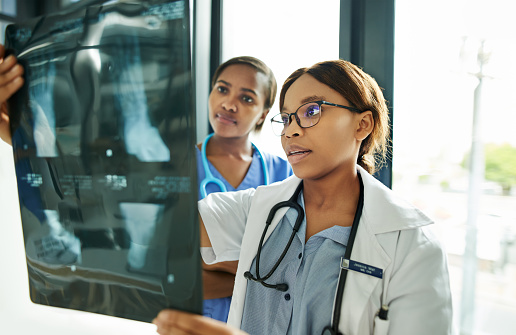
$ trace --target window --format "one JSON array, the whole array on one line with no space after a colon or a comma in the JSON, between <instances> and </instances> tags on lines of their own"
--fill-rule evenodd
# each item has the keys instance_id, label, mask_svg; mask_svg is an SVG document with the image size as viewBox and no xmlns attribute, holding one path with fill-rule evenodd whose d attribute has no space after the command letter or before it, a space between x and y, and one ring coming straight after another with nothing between
<instances>
[{"instance_id":1,"label":"window","mask_svg":"<svg viewBox=\"0 0 516 335\"><path fill-rule=\"evenodd\" d=\"M455 326L463 334L512 334L516 328L516 205L516 102L511 98L516 90L515 75L516 37L513 33L516 26L509 16L516 8L514 2L499 0L487 3L481 1L443 0L425 3L406 0L397 0L396 5L396 30L395 51L393 189L420 208L436 221L436 227L448 252L454 310ZM476 158L478 162L473 170L470 162ZM478 171L475 178L470 171ZM479 56L484 64L480 68Z\"/></svg>"},{"instance_id":2,"label":"window","mask_svg":"<svg viewBox=\"0 0 516 335\"><path fill-rule=\"evenodd\" d=\"M260 134L255 138L255 142L269 152L284 156L280 143L279 137L274 135L270 126L270 118L279 112L278 102L279 98L279 92L284 81L291 73L301 67L308 67L322 60L339 59L339 1L325 0L318 1L316 7L313 1L307 0L301 0L296 2L268 0L251 2L235 0L225 0L223 10L222 62L236 56L247 55L256 57L265 62L274 72L278 85L277 99L268 116Z\"/></svg>"}]
</instances>

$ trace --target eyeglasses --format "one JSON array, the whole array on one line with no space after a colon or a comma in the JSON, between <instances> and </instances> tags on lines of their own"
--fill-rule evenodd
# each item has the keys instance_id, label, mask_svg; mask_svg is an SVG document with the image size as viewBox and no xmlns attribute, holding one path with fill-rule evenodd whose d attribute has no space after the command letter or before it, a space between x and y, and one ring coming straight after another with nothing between
<instances>
[{"instance_id":1,"label":"eyeglasses","mask_svg":"<svg viewBox=\"0 0 516 335\"><path fill-rule=\"evenodd\" d=\"M332 103L320 100L322 101L315 101L304 104L299 107L295 113L281 113L275 116L271 119L271 123L274 134L278 136L284 135L286 130L290 123L291 116L294 116L298 125L302 128L309 128L315 126L320 121L322 109L321 106L326 105L343 108L358 113L362 113L362 111L356 108Z\"/></svg>"}]
</instances>

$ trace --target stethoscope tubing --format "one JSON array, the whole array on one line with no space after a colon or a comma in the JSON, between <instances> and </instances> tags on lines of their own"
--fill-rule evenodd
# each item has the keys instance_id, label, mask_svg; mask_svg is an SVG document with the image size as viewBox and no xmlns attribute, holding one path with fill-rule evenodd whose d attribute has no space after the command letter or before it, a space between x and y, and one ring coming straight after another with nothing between
<instances>
[{"instance_id":1,"label":"stethoscope tubing","mask_svg":"<svg viewBox=\"0 0 516 335\"><path fill-rule=\"evenodd\" d=\"M201 181L199 186L202 198L205 198L207 195L207 185L211 183L216 184L219 188L220 192L227 192L227 188L223 182L212 174L209 167L206 152L206 147L209 140L213 137L214 133L209 134L203 142L201 149L201 158L202 164L205 174L205 178ZM269 185L269 175L267 167L265 161L264 157L260 150L252 143L254 149L258 155L260 159L263 172L265 185Z\"/></svg>"},{"instance_id":2,"label":"stethoscope tubing","mask_svg":"<svg viewBox=\"0 0 516 335\"><path fill-rule=\"evenodd\" d=\"M339 334L338 328L340 321L340 317L343 297L344 293L348 270L343 268L341 268L339 275L333 311L331 326L331 330L333 334ZM345 259L350 259L358 228L360 219L362 214L364 201L364 186L362 181L362 177L358 174L360 185L360 193L356 211L355 214L344 256ZM324 329L322 334L324 335Z\"/></svg>"},{"instance_id":3,"label":"stethoscope tubing","mask_svg":"<svg viewBox=\"0 0 516 335\"><path fill-rule=\"evenodd\" d=\"M275 289L283 292L288 290L288 284L285 283L275 284L266 283L265 280L269 279L278 267L285 256L291 245L293 238L299 229L304 217L304 209L296 202L303 187L303 181L301 181L291 198L287 201L283 201L272 207L266 220L266 224L259 243L257 252L255 265L256 271L256 277L252 275L250 271L244 272L244 277L248 280L252 280L261 283L264 287ZM265 276L260 277L259 266L263 242L267 231L278 209L283 207L290 207L296 209L298 213L292 233L288 242L282 253L270 271ZM331 324L323 329L323 335L334 335L339 334L338 327L340 320L340 316L342 303L347 275L347 269L341 268L339 275L334 304L332 313ZM364 200L364 187L362 177L358 174L360 186L360 194L350 234L344 255L344 259L350 259L363 208Z\"/></svg>"},{"instance_id":4,"label":"stethoscope tubing","mask_svg":"<svg viewBox=\"0 0 516 335\"><path fill-rule=\"evenodd\" d=\"M297 202L297 198L298 198L303 186L302 180L289 200L280 202L272 207L266 220L265 227L259 242L258 247L255 265L256 271L256 277L252 275L250 271L245 271L244 276L246 279L255 281L262 284L263 286L283 292L287 291L289 287L287 283L273 284L269 284L264 281L270 278L284 258L289 249L296 234L299 230L304 218L304 210ZM295 209L297 212L297 217L291 235L287 244L282 253L270 271L263 277L260 276L259 266L262 248L266 233L277 211L283 207L289 207Z\"/></svg>"},{"instance_id":5,"label":"stethoscope tubing","mask_svg":"<svg viewBox=\"0 0 516 335\"><path fill-rule=\"evenodd\" d=\"M259 282L269 287L273 287L274 285L267 284L264 281L271 277L276 270L279 265L284 258L290 247L294 238L300 227L303 220L296 220L294 227L288 242L281 255L278 260L269 272L268 274L263 277L260 276L259 267L260 257L264 239L268 228L269 227L276 212L278 210L283 207L290 207L295 209L298 213L298 218L304 218L304 211L302 207L297 203L297 198L299 194L302 189L302 181L296 191L290 200L281 202L275 205L271 210L266 222L266 226L260 240L260 242L257 253L255 265L256 267L256 277L255 281Z\"/></svg>"}]
</instances>

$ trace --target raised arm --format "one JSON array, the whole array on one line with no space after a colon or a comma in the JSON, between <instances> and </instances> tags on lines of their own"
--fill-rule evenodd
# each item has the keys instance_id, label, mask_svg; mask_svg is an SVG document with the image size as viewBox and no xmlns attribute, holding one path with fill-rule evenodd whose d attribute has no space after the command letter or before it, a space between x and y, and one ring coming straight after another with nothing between
<instances>
[{"instance_id":1,"label":"raised arm","mask_svg":"<svg viewBox=\"0 0 516 335\"><path fill-rule=\"evenodd\" d=\"M5 47L0 44L0 138L7 143L11 145L11 137L9 123L9 115L6 102L15 92L21 88L24 82L22 75L24 71L22 66L17 61L16 56L10 55L4 58L5 54Z\"/></svg>"},{"instance_id":2,"label":"raised arm","mask_svg":"<svg viewBox=\"0 0 516 335\"><path fill-rule=\"evenodd\" d=\"M238 264L238 261L234 261L222 262L209 265L203 261L203 290L205 299L213 299L231 296L233 291L234 283L234 279ZM211 244L204 224L200 215L199 214L200 228L201 248L211 248Z\"/></svg>"}]
</instances>

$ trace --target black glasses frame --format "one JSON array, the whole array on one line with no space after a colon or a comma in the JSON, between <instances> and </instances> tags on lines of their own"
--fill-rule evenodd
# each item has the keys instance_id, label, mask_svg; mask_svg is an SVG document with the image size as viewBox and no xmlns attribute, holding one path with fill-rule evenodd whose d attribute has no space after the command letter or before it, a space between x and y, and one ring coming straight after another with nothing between
<instances>
[{"instance_id":1,"label":"black glasses frame","mask_svg":"<svg viewBox=\"0 0 516 335\"><path fill-rule=\"evenodd\" d=\"M322 111L321 105L327 105L346 109L356 113L362 113L363 111L353 107L341 105L329 102L322 100L316 101L311 101L304 104L298 107L294 113L280 113L271 118L271 124L277 123L281 123L283 125L283 129L282 133L277 136L282 136L285 134L285 130L290 124L291 117L294 116L297 123L301 128L309 128L314 126L318 124L321 118L321 115L315 124L306 127L301 125L301 122L297 114L302 107L306 105L315 103L319 106L321 113ZM275 120L278 116L287 115L288 124L282 121Z\"/></svg>"}]
</instances>

